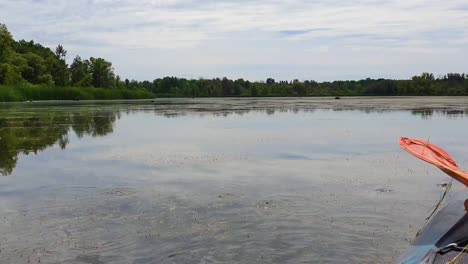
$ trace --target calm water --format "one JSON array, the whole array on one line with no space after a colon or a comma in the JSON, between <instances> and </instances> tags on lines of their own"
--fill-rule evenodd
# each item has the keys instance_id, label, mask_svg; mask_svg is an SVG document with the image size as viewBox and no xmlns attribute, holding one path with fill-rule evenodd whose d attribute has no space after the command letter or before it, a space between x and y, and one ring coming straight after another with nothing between
<instances>
[{"instance_id":1,"label":"calm water","mask_svg":"<svg viewBox=\"0 0 468 264\"><path fill-rule=\"evenodd\" d=\"M443 191L436 184L449 180L442 173L402 152L396 143L399 136L421 137L445 147L464 168L468 168L468 98L379 98L330 100L326 99L266 99L260 100L228 99L158 100L154 102L65 104L61 103L0 105L0 182L0 257L1 263L353 263L382 263L395 261L411 241Z\"/></svg>"}]
</instances>

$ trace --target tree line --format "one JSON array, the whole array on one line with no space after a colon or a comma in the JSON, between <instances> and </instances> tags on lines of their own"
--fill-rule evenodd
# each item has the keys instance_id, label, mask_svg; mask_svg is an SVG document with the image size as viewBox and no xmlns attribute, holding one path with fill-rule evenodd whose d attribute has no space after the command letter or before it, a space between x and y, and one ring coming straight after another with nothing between
<instances>
[{"instance_id":1,"label":"tree line","mask_svg":"<svg viewBox=\"0 0 468 264\"><path fill-rule=\"evenodd\" d=\"M269 77L266 81L252 82L243 79L231 80L227 78L205 79L192 80L174 77L167 77L156 79L152 82L146 81L141 82L133 80L126 86L132 89L142 88L164 97L227 97L232 96L236 97L299 96L415 96L468 95L468 75L457 73L449 73L436 79L432 73L424 73L419 76L415 76L409 80L375 79L368 78L363 80L356 81L352 80L348 81L318 82L311 80L300 81L298 80L289 81L285 80L279 81Z\"/></svg>"},{"instance_id":2,"label":"tree line","mask_svg":"<svg viewBox=\"0 0 468 264\"><path fill-rule=\"evenodd\" d=\"M27 84L63 87L69 86L80 87L118 88L119 77L114 75L114 70L111 63L102 58L96 58L92 57L84 60L77 56L71 65L67 65L66 60L67 52L62 45L58 45L54 51L47 47L33 41L24 41L26 40L15 41L5 25L0 23L0 84L8 85Z\"/></svg>"},{"instance_id":3,"label":"tree line","mask_svg":"<svg viewBox=\"0 0 468 264\"><path fill-rule=\"evenodd\" d=\"M269 78L264 81L252 81L241 79L233 80L226 78L202 79L189 79L173 77L158 78L152 81L123 80L114 73L112 63L102 58L95 58L83 59L79 56L75 57L69 66L66 61L67 52L62 45L58 45L54 51L33 41L15 41L5 25L0 23L0 85L10 85L9 91L5 92L0 88L0 100L17 91L21 92L24 98L45 98L36 96L38 92L15 90L10 87L27 84L45 88L56 87L96 88L127 90L125 97L132 98L130 91L140 91L138 98L151 97L155 95L159 97L255 97L278 96L386 96L452 95L468 95L468 75L461 73L449 73L443 76L435 77L430 73L424 73L407 80L379 79L371 79L325 82L317 82L313 80L279 80ZM68 92L64 93L48 89L45 100L53 93L61 94L56 99L80 98L85 99L118 98L123 97L122 93L112 96L102 93L96 94L94 90L90 89L84 94L80 94L81 90L69 90L78 95L67 96ZM143 89L146 93L140 93Z\"/></svg>"}]
</instances>

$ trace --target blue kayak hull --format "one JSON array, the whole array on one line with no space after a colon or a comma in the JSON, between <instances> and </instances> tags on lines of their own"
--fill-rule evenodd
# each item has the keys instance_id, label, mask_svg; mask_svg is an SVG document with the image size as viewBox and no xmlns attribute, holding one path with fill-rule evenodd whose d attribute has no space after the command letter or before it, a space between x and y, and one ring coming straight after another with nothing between
<instances>
[{"instance_id":1,"label":"blue kayak hull","mask_svg":"<svg viewBox=\"0 0 468 264\"><path fill-rule=\"evenodd\" d=\"M439 263L447 263L446 259L450 259L451 256L457 256L462 251L459 249L465 247L468 243L468 215L465 209L464 203L468 198L468 192L465 188L464 190L456 193L449 199L449 203L434 216L431 220L422 230L413 242L408 251L398 263L409 264L415 264L426 263L430 264ZM468 255L464 261L458 263L468 263ZM442 250L446 248L448 250Z\"/></svg>"}]
</instances>

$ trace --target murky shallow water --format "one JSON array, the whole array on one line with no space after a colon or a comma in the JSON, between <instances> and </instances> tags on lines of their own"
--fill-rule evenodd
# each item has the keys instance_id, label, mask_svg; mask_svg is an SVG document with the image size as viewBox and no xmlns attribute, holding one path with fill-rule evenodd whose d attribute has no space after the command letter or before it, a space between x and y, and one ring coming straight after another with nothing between
<instances>
[{"instance_id":1,"label":"murky shallow water","mask_svg":"<svg viewBox=\"0 0 468 264\"><path fill-rule=\"evenodd\" d=\"M0 178L0 263L341 263L382 263L395 261L408 245L442 192L437 184L448 180L442 173L400 151L397 142L399 136L427 138L450 151L463 169L468 167L468 98L345 98L341 100L317 99L180 99L125 103L68 103L17 104L0 106L0 173L5 176Z\"/></svg>"}]
</instances>

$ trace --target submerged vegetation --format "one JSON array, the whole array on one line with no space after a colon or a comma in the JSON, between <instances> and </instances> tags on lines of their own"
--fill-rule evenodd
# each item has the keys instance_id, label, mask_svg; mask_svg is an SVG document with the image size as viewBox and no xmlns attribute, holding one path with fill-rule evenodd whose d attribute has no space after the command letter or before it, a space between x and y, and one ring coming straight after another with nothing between
<instances>
[{"instance_id":1,"label":"submerged vegetation","mask_svg":"<svg viewBox=\"0 0 468 264\"><path fill-rule=\"evenodd\" d=\"M15 41L5 25L0 23L0 101L48 100L137 99L160 97L254 97L281 96L378 96L463 95L468 95L468 76L464 74L450 73L436 78L432 73L425 73L408 80L374 79L369 78L357 81L318 82L311 80L277 81L271 77L264 81L257 81L253 82L243 79L231 80L227 78L203 79L188 79L173 77L158 78L153 81L122 80L113 70L112 63L102 58L95 58L83 59L79 56L75 57L71 65L67 65L66 58L67 52L62 45L58 45L54 51L33 41Z\"/></svg>"}]
</instances>

